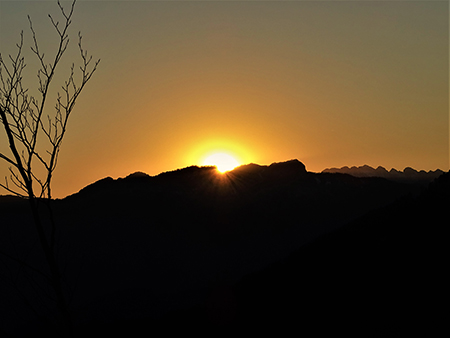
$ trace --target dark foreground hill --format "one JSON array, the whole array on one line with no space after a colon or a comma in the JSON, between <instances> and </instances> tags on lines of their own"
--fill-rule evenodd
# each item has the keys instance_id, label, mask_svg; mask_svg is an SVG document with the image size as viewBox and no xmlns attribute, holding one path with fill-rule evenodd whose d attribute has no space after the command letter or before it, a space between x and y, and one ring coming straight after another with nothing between
<instances>
[{"instance_id":1,"label":"dark foreground hill","mask_svg":"<svg viewBox=\"0 0 450 338\"><path fill-rule=\"evenodd\" d=\"M357 306L356 299L368 297L363 276L371 271L377 276L382 276L384 263L389 261L391 251L407 252L406 257L416 257L414 241L422 237L432 241L432 233L439 230L435 218L423 231L422 218L416 217L434 211L439 216L444 208L441 199L448 199L448 175L434 183L434 189L423 191L416 184L404 184L380 178L359 178L345 174L309 173L301 162L295 160L268 166L245 165L223 175L210 167L190 167L152 177L142 173L136 173L122 179L103 179L62 200L53 201L53 208L59 229L57 250L71 297L72 312L81 337L94 332L144 330L148 334L157 327L169 329L190 328L218 329L223 330L241 326L265 328L280 325L296 325L299 316L303 318L299 325L334 325L342 312L339 301ZM52 310L51 292L37 273L15 263L3 255L0 314L4 331L21 335L34 333L39 328L49 336L54 318ZM1 251L45 271L24 200L10 197L0 197ZM385 237L389 246L388 254L375 245ZM447 192L444 197L435 194L436 190ZM396 255L393 261L401 263L401 256ZM325 240L315 240L328 233ZM29 305L40 312L34 314ZM408 238L406 247L401 238ZM387 271L395 270L392 263Z\"/></svg>"},{"instance_id":2,"label":"dark foreground hill","mask_svg":"<svg viewBox=\"0 0 450 338\"><path fill-rule=\"evenodd\" d=\"M247 275L231 287L222 286L211 292L211 297L200 306L184 311L174 311L165 316L161 327L174 322L182 323L189 330L205 326L209 330L231 333L240 331L255 334L271 334L284 335L293 332L315 336L343 334L347 336L422 335L440 335L448 323L445 308L448 255L447 248L448 206L450 202L450 173L445 173L433 182L428 189L416 197L406 196L389 205L372 211L327 234L321 236L262 270Z\"/></svg>"}]
</instances>

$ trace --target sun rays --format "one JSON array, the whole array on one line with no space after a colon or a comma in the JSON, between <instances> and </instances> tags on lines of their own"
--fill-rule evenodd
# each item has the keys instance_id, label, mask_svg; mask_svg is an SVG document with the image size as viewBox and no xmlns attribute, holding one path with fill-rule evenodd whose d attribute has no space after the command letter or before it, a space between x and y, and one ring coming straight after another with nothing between
<instances>
[{"instance_id":1,"label":"sun rays","mask_svg":"<svg viewBox=\"0 0 450 338\"><path fill-rule=\"evenodd\" d=\"M232 170L241 164L234 158L234 157L229 154L222 152L218 152L209 156L203 161L203 165L211 165L216 167L219 172L223 173Z\"/></svg>"}]
</instances>

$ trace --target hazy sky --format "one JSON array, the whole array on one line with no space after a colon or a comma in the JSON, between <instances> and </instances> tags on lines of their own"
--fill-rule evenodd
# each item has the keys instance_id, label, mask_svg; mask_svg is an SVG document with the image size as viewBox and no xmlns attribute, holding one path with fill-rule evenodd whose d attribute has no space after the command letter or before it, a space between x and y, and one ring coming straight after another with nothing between
<instances>
[{"instance_id":1,"label":"hazy sky","mask_svg":"<svg viewBox=\"0 0 450 338\"><path fill-rule=\"evenodd\" d=\"M53 184L54 197L64 197L105 176L121 177L140 170L151 175L196 164L200 165L205 154L218 149L230 151L244 163L266 164L297 158L311 171L320 171L325 168L366 164L401 169L407 166L426 170L449 169L449 1L78 1L70 32L72 44L59 68L62 77L55 78L54 93L58 90L73 61L78 62L77 33L81 29L85 49L101 60L99 68L82 93L70 121ZM54 1L8 1L0 0L0 51L4 57L13 52L23 29L27 48L31 43L27 15L31 15L42 49L50 56L57 40L46 14L59 15L59 9ZM32 92L36 85L36 62L27 50L27 74ZM1 178L7 174L7 165L3 161L0 165ZM6 138L0 133L0 151L6 148Z\"/></svg>"}]
</instances>

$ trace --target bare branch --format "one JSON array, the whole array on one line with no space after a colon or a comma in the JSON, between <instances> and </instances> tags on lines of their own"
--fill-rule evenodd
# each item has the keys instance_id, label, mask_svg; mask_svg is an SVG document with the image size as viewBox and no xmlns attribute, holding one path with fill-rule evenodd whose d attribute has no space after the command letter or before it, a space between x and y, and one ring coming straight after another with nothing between
<instances>
[{"instance_id":1,"label":"bare branch","mask_svg":"<svg viewBox=\"0 0 450 338\"><path fill-rule=\"evenodd\" d=\"M1 153L0 154L0 158L4 159L7 162L17 168L17 164L12 160L5 155Z\"/></svg>"},{"instance_id":2,"label":"bare branch","mask_svg":"<svg viewBox=\"0 0 450 338\"><path fill-rule=\"evenodd\" d=\"M9 170L11 174L10 177L11 182L18 188L26 193L28 192L26 184L23 181L14 171L10 166Z\"/></svg>"},{"instance_id":3,"label":"bare branch","mask_svg":"<svg viewBox=\"0 0 450 338\"><path fill-rule=\"evenodd\" d=\"M38 71L38 76L40 84L40 90L45 87L45 83L43 85L40 77L40 73L48 77L48 74L47 67L44 61L44 57L45 55L40 53L39 48L38 41L37 43L36 33L33 27L32 21L29 15L28 14L28 19L31 32L32 32L32 36L34 44L35 45L30 47L33 52L38 58L40 62L41 66L41 67Z\"/></svg>"},{"instance_id":4,"label":"bare branch","mask_svg":"<svg viewBox=\"0 0 450 338\"><path fill-rule=\"evenodd\" d=\"M0 255L1 255L8 258L33 271L39 274L45 278L50 281L50 277L41 271L35 268L24 261L23 261L4 252L0 250Z\"/></svg>"},{"instance_id":5,"label":"bare branch","mask_svg":"<svg viewBox=\"0 0 450 338\"><path fill-rule=\"evenodd\" d=\"M28 196L17 192L17 191L10 189L8 184L7 181L7 177L5 177L5 184L0 183L0 187L1 187L11 193L19 197L26 198L28 198Z\"/></svg>"}]
</instances>

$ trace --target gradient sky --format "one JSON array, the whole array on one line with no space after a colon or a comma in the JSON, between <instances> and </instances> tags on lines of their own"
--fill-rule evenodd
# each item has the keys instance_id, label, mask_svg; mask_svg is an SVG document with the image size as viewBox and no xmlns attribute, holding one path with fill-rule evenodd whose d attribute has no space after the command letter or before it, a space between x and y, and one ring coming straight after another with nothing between
<instances>
[{"instance_id":1,"label":"gradient sky","mask_svg":"<svg viewBox=\"0 0 450 338\"><path fill-rule=\"evenodd\" d=\"M138 170L151 175L201 163L203 157L214 150L232 151L243 163L267 164L297 158L311 171L320 171L325 168L368 164L401 170L408 165L419 170L449 170L449 1L84 1L77 2L71 30L72 43L59 70L64 77L56 77L53 90L57 91L72 62L78 62L77 33L81 29L85 49L101 60L99 68L82 93L70 121L53 184L54 197L64 197L103 177L123 177ZM50 56L57 40L46 14L59 15L58 8L54 1L8 1L0 0L0 50L3 56L12 53L23 29L26 47L31 43L27 15L31 16L43 50ZM36 62L27 50L27 78L35 88ZM7 174L7 166L4 161L0 166L1 178ZM0 151L6 148L6 139L0 134Z\"/></svg>"}]
</instances>

